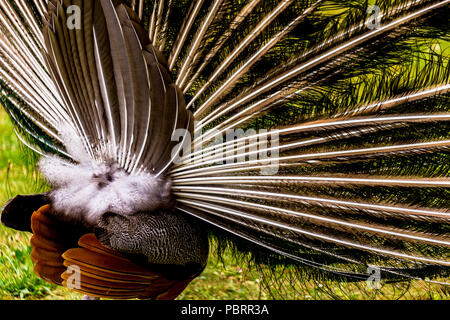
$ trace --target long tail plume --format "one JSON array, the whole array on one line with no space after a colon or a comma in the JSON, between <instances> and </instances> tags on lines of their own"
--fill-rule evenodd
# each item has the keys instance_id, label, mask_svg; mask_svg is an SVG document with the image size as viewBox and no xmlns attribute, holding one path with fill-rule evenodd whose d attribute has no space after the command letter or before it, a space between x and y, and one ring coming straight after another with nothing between
<instances>
[{"instance_id":1,"label":"long tail plume","mask_svg":"<svg viewBox=\"0 0 450 320\"><path fill-rule=\"evenodd\" d=\"M296 274L315 276L331 275L352 281L366 281L368 268L378 268L384 280L423 279L439 284L448 283L450 238L448 234L450 199L449 159L450 51L450 0L377 0L370 6L366 0L248 0L154 1L84 0L18 1L4 0L0 6L0 87L3 105L10 116L22 141L45 157L56 155L77 163L82 163L64 132L71 130L78 138L78 147L95 163L114 163L128 175L146 175L171 181L171 192L176 201L179 214L194 216L228 245L229 240L256 259L269 260L277 266L291 264ZM81 10L80 29L67 27L73 8Z\"/></svg>"}]
</instances>

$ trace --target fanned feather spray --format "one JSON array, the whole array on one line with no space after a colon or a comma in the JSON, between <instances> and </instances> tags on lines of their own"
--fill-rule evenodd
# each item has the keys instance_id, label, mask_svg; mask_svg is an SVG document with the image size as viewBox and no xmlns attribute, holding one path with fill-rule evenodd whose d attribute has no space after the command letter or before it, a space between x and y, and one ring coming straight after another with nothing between
<instances>
[{"instance_id":1,"label":"fanned feather spray","mask_svg":"<svg viewBox=\"0 0 450 320\"><path fill-rule=\"evenodd\" d=\"M366 0L203 0L199 1L169 0L144 1L94 0L4 1L0 4L0 72L2 101L22 141L42 156L39 168L55 189L48 194L54 208L65 217L75 217L94 227L107 211L124 217L172 206L177 215L196 220L220 245L232 245L259 264L272 286L286 274L280 272L280 266L287 267L300 283L305 278L366 282L368 267L379 268L382 281L420 279L443 284L449 280L449 157L450 23L450 0L377 0L370 6ZM103 226L107 241L121 231Z\"/></svg>"}]
</instances>

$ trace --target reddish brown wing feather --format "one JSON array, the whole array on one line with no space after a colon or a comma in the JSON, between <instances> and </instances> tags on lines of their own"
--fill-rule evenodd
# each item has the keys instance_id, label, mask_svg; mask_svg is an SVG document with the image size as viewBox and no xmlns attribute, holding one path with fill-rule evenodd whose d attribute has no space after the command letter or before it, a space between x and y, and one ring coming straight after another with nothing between
<instances>
[{"instance_id":1,"label":"reddish brown wing feather","mask_svg":"<svg viewBox=\"0 0 450 320\"><path fill-rule=\"evenodd\" d=\"M47 214L50 209L50 205L46 205L33 213L31 220L31 227L33 234L31 241L32 250L31 257L35 265L34 271L38 276L47 281L54 284L61 285L63 280L61 275L66 269L63 263L62 255L65 250L65 248L57 238L57 234L54 222Z\"/></svg>"},{"instance_id":2,"label":"reddish brown wing feather","mask_svg":"<svg viewBox=\"0 0 450 320\"><path fill-rule=\"evenodd\" d=\"M93 234L88 234L80 238L79 244L80 248L68 250L63 255L65 261L65 265L74 267L80 271L81 275L81 287L75 290L94 296L105 298L124 299L136 298L143 299L174 299L181 293L192 280L180 281L170 281L160 275L138 265L125 258L121 254L103 246ZM61 276L66 280L70 277L72 273L68 271ZM67 280L63 284L67 286Z\"/></svg>"},{"instance_id":3,"label":"reddish brown wing feather","mask_svg":"<svg viewBox=\"0 0 450 320\"><path fill-rule=\"evenodd\" d=\"M65 286L80 293L102 298L121 299L153 299L166 300L175 299L186 287L193 280L177 281L170 281L161 275L136 264L117 252L106 247L92 234L85 234L78 241L78 247L73 243L73 239L68 239L64 227L49 214L51 207L48 205L41 208L33 214L31 221L33 234L31 239L32 251L31 257L35 265L35 273L46 281L59 285Z\"/></svg>"}]
</instances>

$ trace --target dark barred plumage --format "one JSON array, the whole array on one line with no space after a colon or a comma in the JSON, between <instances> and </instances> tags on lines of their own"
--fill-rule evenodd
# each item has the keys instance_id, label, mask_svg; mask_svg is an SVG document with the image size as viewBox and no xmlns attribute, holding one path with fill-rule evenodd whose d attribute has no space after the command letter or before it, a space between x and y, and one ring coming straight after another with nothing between
<instances>
[{"instance_id":1,"label":"dark barred plumage","mask_svg":"<svg viewBox=\"0 0 450 320\"><path fill-rule=\"evenodd\" d=\"M96 233L96 238L81 238L79 245L85 257L96 257L88 250L110 254L110 250L142 267L149 262L157 273L174 268L172 274L184 274L176 291L131 294L131 290L113 297L173 298L206 266L208 242L206 233L220 255L229 248L243 265L255 265L275 296L283 294L286 283L299 293L305 280L352 282L363 291L371 269L379 270L382 283L406 283L415 279L447 288L450 263L449 211L450 29L450 0L233 0L52 0L18 1L4 0L0 5L0 84L2 104L12 120L21 141L43 157L38 167L54 189L47 194L28 198L17 198L6 206L2 221L10 227L31 231L29 224L50 223L46 214L61 222L81 225L84 233ZM105 296L100 284L92 281L80 291L96 296ZM31 216L43 198L52 206ZM77 261L77 250L64 255L65 262ZM136 266L136 273L148 280L148 275ZM163 283L173 285L171 275L166 274ZM102 271L112 266L105 259Z\"/></svg>"}]
</instances>

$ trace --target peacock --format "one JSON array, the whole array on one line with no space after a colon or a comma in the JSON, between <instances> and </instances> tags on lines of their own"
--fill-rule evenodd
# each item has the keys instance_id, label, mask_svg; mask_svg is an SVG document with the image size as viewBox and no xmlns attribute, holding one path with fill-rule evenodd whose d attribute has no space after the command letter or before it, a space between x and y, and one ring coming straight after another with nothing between
<instances>
[{"instance_id":1,"label":"peacock","mask_svg":"<svg viewBox=\"0 0 450 320\"><path fill-rule=\"evenodd\" d=\"M362 289L371 283L394 285L414 281L438 285L444 293L449 283L450 133L450 0L3 0L0 4L0 79L1 103L13 123L16 135L36 159L35 166L48 188L46 193L16 196L3 206L1 220L7 227L31 233L32 257L38 277L92 297L119 299L175 299L204 270L213 247L219 254L230 251L241 264L256 266L270 289L282 295L281 283L301 290L301 284L312 279L321 283L351 283Z\"/></svg>"}]
</instances>

